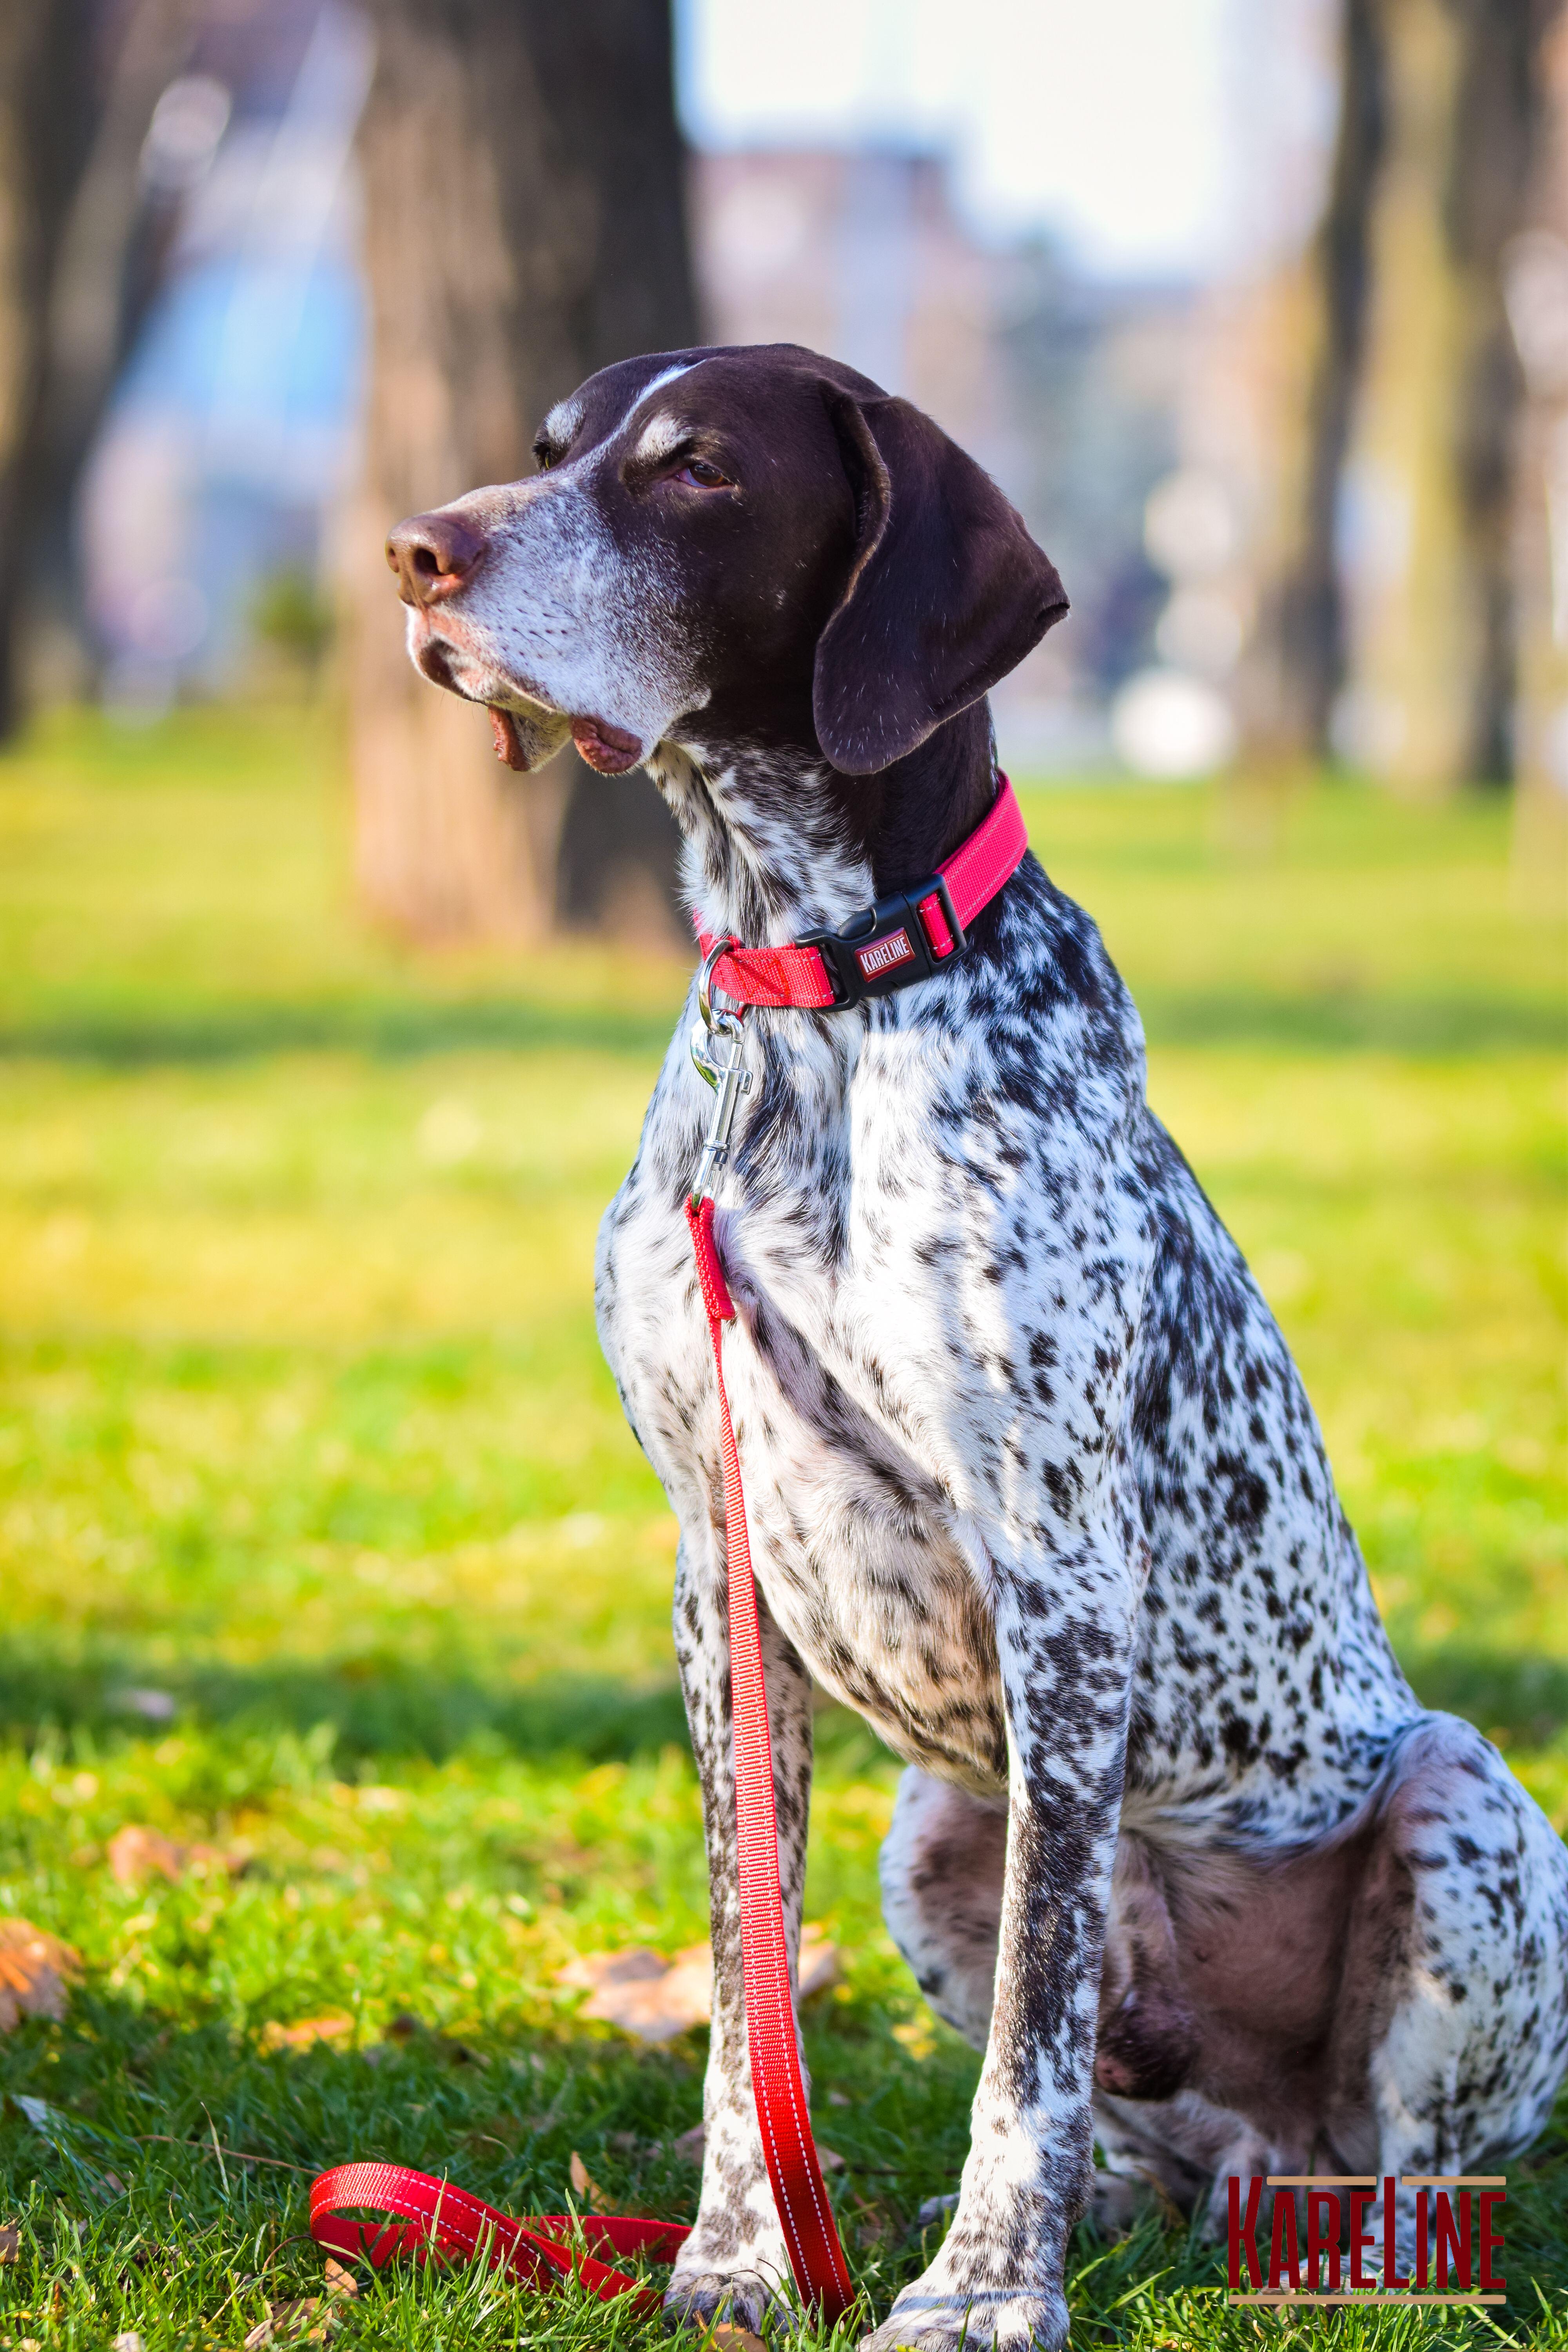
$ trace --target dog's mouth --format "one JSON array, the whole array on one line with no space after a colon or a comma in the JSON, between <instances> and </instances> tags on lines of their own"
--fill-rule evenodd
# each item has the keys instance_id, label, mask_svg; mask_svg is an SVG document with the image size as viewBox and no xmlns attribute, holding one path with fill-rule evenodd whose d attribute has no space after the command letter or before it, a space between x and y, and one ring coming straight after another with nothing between
<instances>
[{"instance_id":1,"label":"dog's mouth","mask_svg":"<svg viewBox=\"0 0 1568 2352\"><path fill-rule=\"evenodd\" d=\"M575 716L571 722L571 731L577 751L588 765L604 775L625 773L640 760L642 750L639 737L600 719Z\"/></svg>"},{"instance_id":2,"label":"dog's mouth","mask_svg":"<svg viewBox=\"0 0 1568 2352\"><path fill-rule=\"evenodd\" d=\"M491 705L490 711L495 749L498 757L510 768L519 772L527 772L530 764L520 739L514 716L511 711L499 705Z\"/></svg>"},{"instance_id":3,"label":"dog's mouth","mask_svg":"<svg viewBox=\"0 0 1568 2352\"><path fill-rule=\"evenodd\" d=\"M642 754L639 738L604 720L582 718L569 721L574 742L586 763L602 774L622 774L636 764ZM532 764L521 737L515 714L503 705L490 705L494 747L498 757L511 770L525 773Z\"/></svg>"},{"instance_id":4,"label":"dog's mouth","mask_svg":"<svg viewBox=\"0 0 1568 2352\"><path fill-rule=\"evenodd\" d=\"M522 686L514 690L530 707L520 728L519 714L505 703L489 702L495 751L501 761L515 772L525 772L539 764L540 748L531 721L536 716L552 735L557 728L568 727L578 751L587 764L600 773L617 776L636 765L643 754L639 736L598 716L563 714ZM484 686L512 685L510 680L498 680L494 669L473 676L468 647L444 630L426 629L413 646L415 664L431 682L467 699L482 700Z\"/></svg>"}]
</instances>

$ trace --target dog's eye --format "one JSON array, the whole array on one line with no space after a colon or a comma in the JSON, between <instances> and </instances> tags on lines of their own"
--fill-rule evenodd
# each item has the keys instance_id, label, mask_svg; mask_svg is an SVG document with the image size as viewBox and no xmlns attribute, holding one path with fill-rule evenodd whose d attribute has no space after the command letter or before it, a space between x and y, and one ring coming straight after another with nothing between
<instances>
[{"instance_id":1,"label":"dog's eye","mask_svg":"<svg viewBox=\"0 0 1568 2352\"><path fill-rule=\"evenodd\" d=\"M542 439L533 444L532 452L540 470L547 470L558 462L561 453L552 443Z\"/></svg>"},{"instance_id":2,"label":"dog's eye","mask_svg":"<svg viewBox=\"0 0 1568 2352\"><path fill-rule=\"evenodd\" d=\"M733 487L732 481L717 467L706 460L693 457L673 478L681 484L703 489L714 489Z\"/></svg>"}]
</instances>

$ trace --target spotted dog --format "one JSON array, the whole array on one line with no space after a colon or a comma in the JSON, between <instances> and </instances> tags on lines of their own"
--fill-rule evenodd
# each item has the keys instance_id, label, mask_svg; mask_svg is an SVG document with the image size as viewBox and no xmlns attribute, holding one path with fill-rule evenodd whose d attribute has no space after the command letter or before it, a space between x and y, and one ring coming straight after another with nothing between
<instances>
[{"instance_id":1,"label":"spotted dog","mask_svg":"<svg viewBox=\"0 0 1568 2352\"><path fill-rule=\"evenodd\" d=\"M1062 2344L1064 2251L1079 2216L1151 2183L1212 2221L1228 2174L1455 2172L1495 2166L1540 2128L1568 2056L1568 1855L1493 1748L1466 1723L1419 1706L1391 1654L1297 1368L1239 1253L1147 1099L1140 1020L1091 921L1030 857L974 927L967 951L917 984L843 1011L752 1013L744 1028L753 1087L721 1187L716 1235L741 1319L725 1349L760 1589L788 1932L799 1937L816 1683L862 1715L907 1765L881 1865L887 1921L932 2006L985 2053L955 2213L942 2246L869 2345ZM393 534L413 658L430 679L490 709L502 756L531 768L570 737L605 772L645 764L676 815L702 929L753 944L798 940L926 877L984 815L998 787L985 695L1067 609L1058 575L990 480L922 415L844 366L783 346L679 352L605 369L545 419L535 478L477 491ZM598 1251L598 1325L628 1415L680 1522L674 1636L705 1806L716 1971L701 2203L669 2288L673 2307L756 2321L788 2273L752 2111L739 1951L718 1419L710 1357L682 1212L710 1098L688 1055L689 1015L673 1041Z\"/></svg>"}]
</instances>

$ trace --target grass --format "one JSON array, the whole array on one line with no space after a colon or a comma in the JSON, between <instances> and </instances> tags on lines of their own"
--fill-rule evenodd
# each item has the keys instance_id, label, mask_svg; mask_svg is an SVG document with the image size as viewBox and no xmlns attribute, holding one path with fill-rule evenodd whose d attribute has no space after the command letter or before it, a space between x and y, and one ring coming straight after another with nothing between
<instances>
[{"instance_id":1,"label":"grass","mask_svg":"<svg viewBox=\"0 0 1568 2352\"><path fill-rule=\"evenodd\" d=\"M22 2223L20 2260L0 2270L0 2344L237 2347L272 2301L320 2292L321 2261L302 2231L309 2175L352 2154L419 2164L519 2212L563 2205L573 2149L621 2208L689 2210L697 2176L672 2143L700 2115L700 2036L650 2054L576 2019L554 1973L574 1951L637 1940L675 1949L706 1927L698 1803L672 1680L667 1619L673 1530L596 1355L588 1294L594 1227L626 1161L685 973L584 943L550 960L407 959L352 919L333 746L319 721L188 713L141 735L62 719L0 765L0 1903L68 1938L85 1962L64 2023L26 2022L0 2042L0 2220ZM1496 806L1415 811L1344 784L1281 792L1099 789L1028 795L1036 845L1097 915L1146 1013L1153 1096L1247 1250L1300 1358L1398 1646L1424 1695L1479 1722L1560 1824L1568 1827L1568 1579L1563 1551L1563 929L1531 905ZM823 1716L808 1904L851 1956L808 2023L816 2109L856 2271L879 2310L921 2260L913 2210L957 2177L975 2062L927 2012L879 1928L874 1868L896 1771L852 1718ZM1568 2346L1568 2108L1511 2179L1505 2312L1285 2318L1227 2311L1212 2254L1153 2223L1113 2248L1079 2237L1071 2287L1079 2345ZM648 2344L658 2333L564 2296L543 2302L479 2273L392 2275L361 2292L341 2336L370 2347ZM128 1822L218 1850L178 1882L116 1883L108 1844ZM330 2014L351 2021L332 2044L272 2048L266 2029Z\"/></svg>"}]
</instances>

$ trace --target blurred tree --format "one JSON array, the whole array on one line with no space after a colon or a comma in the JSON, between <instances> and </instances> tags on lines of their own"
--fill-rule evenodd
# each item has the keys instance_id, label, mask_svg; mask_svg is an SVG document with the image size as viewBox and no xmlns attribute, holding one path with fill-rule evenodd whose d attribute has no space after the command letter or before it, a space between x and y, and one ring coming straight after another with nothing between
<instances>
[{"instance_id":1,"label":"blurred tree","mask_svg":"<svg viewBox=\"0 0 1568 2352\"><path fill-rule=\"evenodd\" d=\"M155 102L189 54L197 26L196 0L0 0L0 545L8 559L0 569L0 736L14 730L23 713L29 657L51 630L80 634L71 525L76 487L108 395L154 279L145 251L151 215L139 170Z\"/></svg>"},{"instance_id":2,"label":"blurred tree","mask_svg":"<svg viewBox=\"0 0 1568 2352\"><path fill-rule=\"evenodd\" d=\"M1340 121L1331 190L1316 257L1318 324L1297 531L1275 606L1277 733L1320 754L1331 747L1415 790L1510 776L1517 662L1513 539L1517 455L1524 384L1503 298L1507 251L1526 223L1542 142L1544 39L1563 0L1342 0Z\"/></svg>"},{"instance_id":3,"label":"blurred tree","mask_svg":"<svg viewBox=\"0 0 1568 2352\"><path fill-rule=\"evenodd\" d=\"M1539 176L1531 195L1530 227L1510 247L1504 266L1509 320L1524 370L1527 397L1521 452L1517 524L1521 730L1517 749L1520 793L1516 808L1517 871L1528 891L1557 909L1568 842L1568 533L1563 520L1568 510L1568 12L1560 14L1545 42L1546 123Z\"/></svg>"},{"instance_id":4,"label":"blurred tree","mask_svg":"<svg viewBox=\"0 0 1568 2352\"><path fill-rule=\"evenodd\" d=\"M1373 193L1386 140L1385 67L1378 0L1342 0L1340 115L1329 195L1317 253L1318 350L1311 378L1297 550L1283 580L1279 610L1279 676L1283 707L1276 715L1284 735L1321 753L1327 749L1333 707L1345 681L1347 654L1339 574L1336 525L1342 475L1348 450L1365 347L1371 259L1370 226Z\"/></svg>"},{"instance_id":5,"label":"blurred tree","mask_svg":"<svg viewBox=\"0 0 1568 2352\"><path fill-rule=\"evenodd\" d=\"M539 933L557 918L604 916L607 895L643 898L644 919L667 922L674 854L672 830L647 780L594 777L569 750L538 777L516 778L495 760L488 718L419 681L403 654L401 618L380 551L391 522L480 485L531 473L531 439L546 409L591 371L635 352L690 344L697 328L683 207L683 149L674 113L668 0L372 0L378 62L361 129L373 345L367 465L345 564L353 610L352 693L359 879L381 917L417 936Z\"/></svg>"},{"instance_id":6,"label":"blurred tree","mask_svg":"<svg viewBox=\"0 0 1568 2352\"><path fill-rule=\"evenodd\" d=\"M30 567L22 558L36 544L51 297L63 233L90 143L92 114L83 62L91 44L93 0L5 0L0 6L0 736L13 731L21 715L24 607Z\"/></svg>"}]
</instances>

